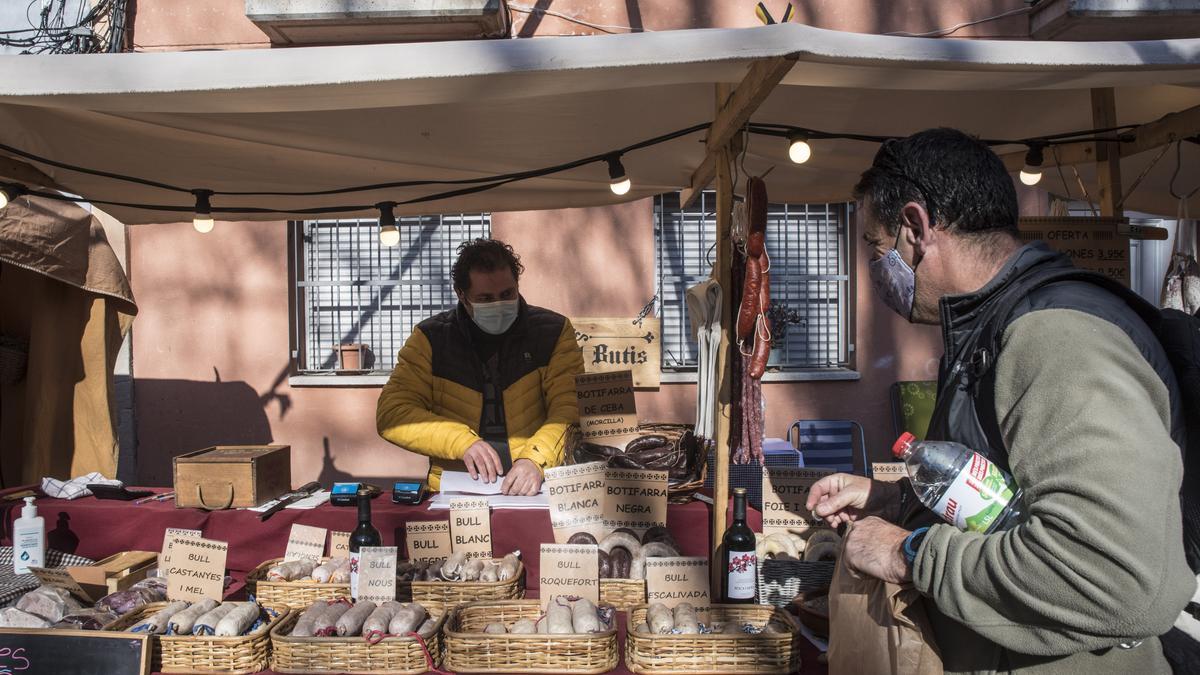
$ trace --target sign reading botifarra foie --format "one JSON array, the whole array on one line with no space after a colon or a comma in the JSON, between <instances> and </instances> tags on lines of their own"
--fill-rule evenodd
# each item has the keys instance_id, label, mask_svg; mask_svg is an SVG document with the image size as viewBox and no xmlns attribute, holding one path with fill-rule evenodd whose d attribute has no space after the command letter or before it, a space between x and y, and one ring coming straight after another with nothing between
<instances>
[{"instance_id":1,"label":"sign reading botifarra foie","mask_svg":"<svg viewBox=\"0 0 1200 675\"><path fill-rule=\"evenodd\" d=\"M396 579L397 547L361 547L360 552L360 566L358 584L358 602L369 601L378 604L396 599Z\"/></svg>"},{"instance_id":2,"label":"sign reading botifarra foie","mask_svg":"<svg viewBox=\"0 0 1200 675\"><path fill-rule=\"evenodd\" d=\"M556 543L565 543L570 536L577 532L587 532L599 539L608 531L605 526L606 476L606 466L602 461L550 468L545 470L545 483L551 520Z\"/></svg>"},{"instance_id":3,"label":"sign reading botifarra foie","mask_svg":"<svg viewBox=\"0 0 1200 675\"><path fill-rule=\"evenodd\" d=\"M654 526L665 526L667 513L667 481L668 475L667 471L615 469L609 468L606 472L605 526L608 531L624 527L641 533Z\"/></svg>"},{"instance_id":4,"label":"sign reading botifarra foie","mask_svg":"<svg viewBox=\"0 0 1200 675\"><path fill-rule=\"evenodd\" d=\"M209 598L218 601L222 600L224 588L224 576L228 546L226 542L204 539L184 539L174 539L171 555L171 567L168 571L167 597L173 601L180 600L194 602Z\"/></svg>"},{"instance_id":5,"label":"sign reading botifarra foie","mask_svg":"<svg viewBox=\"0 0 1200 675\"><path fill-rule=\"evenodd\" d=\"M543 611L547 608L549 600L558 596L576 596L590 600L595 603L599 603L599 572L598 545L571 545L542 543L540 547L539 595Z\"/></svg>"},{"instance_id":6,"label":"sign reading botifarra foie","mask_svg":"<svg viewBox=\"0 0 1200 675\"><path fill-rule=\"evenodd\" d=\"M805 505L812 485L833 471L828 469L764 467L762 478L763 533L767 534L827 526L821 521L815 519Z\"/></svg>"},{"instance_id":7,"label":"sign reading botifarra foie","mask_svg":"<svg viewBox=\"0 0 1200 675\"><path fill-rule=\"evenodd\" d=\"M416 562L428 562L447 559L453 550L450 531L450 521L410 521L406 523L406 542L409 561Z\"/></svg>"},{"instance_id":8,"label":"sign reading botifarra foie","mask_svg":"<svg viewBox=\"0 0 1200 675\"><path fill-rule=\"evenodd\" d=\"M626 443L637 437L638 422L633 385L632 372L628 370L605 373L579 374L574 378L580 419L579 424L584 441L624 449Z\"/></svg>"},{"instance_id":9,"label":"sign reading botifarra foie","mask_svg":"<svg viewBox=\"0 0 1200 675\"><path fill-rule=\"evenodd\" d=\"M490 507L487 499L471 498L450 499L450 522L451 544L453 552L464 552L468 559L479 558L490 559L492 555L492 544L490 522Z\"/></svg>"},{"instance_id":10,"label":"sign reading botifarra foie","mask_svg":"<svg viewBox=\"0 0 1200 675\"><path fill-rule=\"evenodd\" d=\"M306 559L319 563L324 553L327 534L327 529L297 524L292 524L283 560L291 560Z\"/></svg>"},{"instance_id":11,"label":"sign reading botifarra foie","mask_svg":"<svg viewBox=\"0 0 1200 675\"><path fill-rule=\"evenodd\" d=\"M709 623L710 598L709 591L710 586L709 565L707 558L701 557L662 557L660 558L647 558L645 571L647 588L647 601L651 603L660 602L673 609L677 605L684 602L691 604L697 611L700 621L704 623Z\"/></svg>"},{"instance_id":12,"label":"sign reading botifarra foie","mask_svg":"<svg viewBox=\"0 0 1200 675\"><path fill-rule=\"evenodd\" d=\"M872 470L872 479L885 482L896 482L907 476L907 472L905 464L901 462L876 462L871 464Z\"/></svg>"}]
</instances>

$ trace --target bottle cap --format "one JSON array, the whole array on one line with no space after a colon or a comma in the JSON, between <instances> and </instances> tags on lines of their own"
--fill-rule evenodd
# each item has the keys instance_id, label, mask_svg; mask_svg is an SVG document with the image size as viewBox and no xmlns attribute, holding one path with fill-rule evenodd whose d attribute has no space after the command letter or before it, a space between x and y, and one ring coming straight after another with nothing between
<instances>
[{"instance_id":1,"label":"bottle cap","mask_svg":"<svg viewBox=\"0 0 1200 675\"><path fill-rule=\"evenodd\" d=\"M734 495L743 494L743 496L746 492L746 488L739 487L734 489Z\"/></svg>"},{"instance_id":2,"label":"bottle cap","mask_svg":"<svg viewBox=\"0 0 1200 675\"><path fill-rule=\"evenodd\" d=\"M34 502L35 498L31 496L24 498L25 504L22 508L22 518L32 518L37 516L37 507Z\"/></svg>"},{"instance_id":3,"label":"bottle cap","mask_svg":"<svg viewBox=\"0 0 1200 675\"><path fill-rule=\"evenodd\" d=\"M917 439L911 432L903 432L895 442L892 449L893 455L897 458L902 458L907 448Z\"/></svg>"}]
</instances>

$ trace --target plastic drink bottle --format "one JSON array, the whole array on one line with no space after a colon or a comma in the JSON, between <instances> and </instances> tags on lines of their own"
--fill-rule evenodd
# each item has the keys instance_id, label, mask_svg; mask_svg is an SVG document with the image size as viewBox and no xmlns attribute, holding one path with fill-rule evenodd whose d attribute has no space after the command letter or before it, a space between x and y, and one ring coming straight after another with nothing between
<instances>
[{"instance_id":1,"label":"plastic drink bottle","mask_svg":"<svg viewBox=\"0 0 1200 675\"><path fill-rule=\"evenodd\" d=\"M982 455L961 444L948 441L919 441L909 432L899 436L893 447L893 455L904 462L914 491L920 501L947 522L962 530L984 533L998 532L1010 528L1023 520L1027 514L1021 490L1012 477Z\"/></svg>"}]
</instances>

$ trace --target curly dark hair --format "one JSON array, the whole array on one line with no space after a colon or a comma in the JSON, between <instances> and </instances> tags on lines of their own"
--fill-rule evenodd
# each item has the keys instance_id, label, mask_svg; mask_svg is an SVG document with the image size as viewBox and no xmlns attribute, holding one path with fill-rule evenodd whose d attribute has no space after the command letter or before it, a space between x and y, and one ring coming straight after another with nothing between
<instances>
[{"instance_id":1,"label":"curly dark hair","mask_svg":"<svg viewBox=\"0 0 1200 675\"><path fill-rule=\"evenodd\" d=\"M876 154L872 166L863 173L853 192L854 198L865 202L873 218L886 226L889 233L896 233L901 223L901 209L906 202L913 201L923 204L935 225L967 235L1005 233L1017 237L1018 204L1014 185L1002 161L983 141L959 130L943 127L925 130L902 139L885 141Z\"/></svg>"},{"instance_id":2,"label":"curly dark hair","mask_svg":"<svg viewBox=\"0 0 1200 675\"><path fill-rule=\"evenodd\" d=\"M457 258L453 265L452 272L453 287L457 291L466 293L470 286L470 274L472 270L489 272L508 267L512 272L515 280L525 271L520 259L511 246L499 240L486 238L475 238L477 239L462 242L457 249Z\"/></svg>"}]
</instances>

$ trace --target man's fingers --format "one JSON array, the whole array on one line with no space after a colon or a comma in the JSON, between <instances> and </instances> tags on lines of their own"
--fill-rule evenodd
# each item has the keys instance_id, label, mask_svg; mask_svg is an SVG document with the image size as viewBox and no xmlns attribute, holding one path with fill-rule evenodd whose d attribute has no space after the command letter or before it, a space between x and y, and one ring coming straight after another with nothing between
<instances>
[{"instance_id":1,"label":"man's fingers","mask_svg":"<svg viewBox=\"0 0 1200 675\"><path fill-rule=\"evenodd\" d=\"M844 489L833 494L828 495L828 498L820 501L813 510L816 515L823 518L838 512L849 506L852 506L858 497L854 490Z\"/></svg>"},{"instance_id":2,"label":"man's fingers","mask_svg":"<svg viewBox=\"0 0 1200 675\"><path fill-rule=\"evenodd\" d=\"M464 463L469 474L473 480L478 480L479 476L473 457L468 453L464 458Z\"/></svg>"},{"instance_id":3,"label":"man's fingers","mask_svg":"<svg viewBox=\"0 0 1200 675\"><path fill-rule=\"evenodd\" d=\"M504 479L502 483L501 490L503 494L512 494L511 490L514 486L514 475L511 471Z\"/></svg>"}]
</instances>

